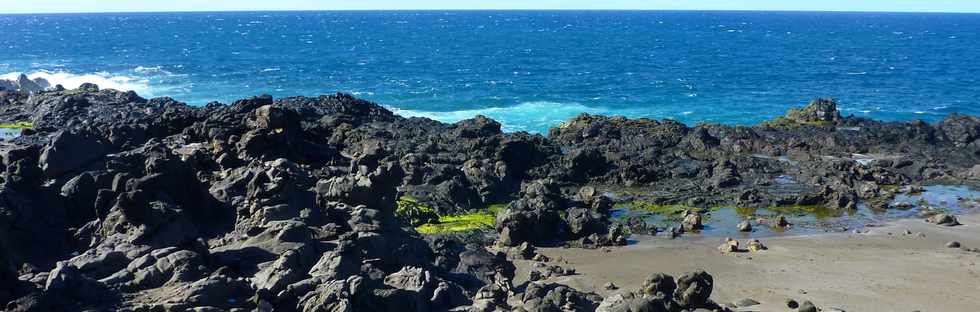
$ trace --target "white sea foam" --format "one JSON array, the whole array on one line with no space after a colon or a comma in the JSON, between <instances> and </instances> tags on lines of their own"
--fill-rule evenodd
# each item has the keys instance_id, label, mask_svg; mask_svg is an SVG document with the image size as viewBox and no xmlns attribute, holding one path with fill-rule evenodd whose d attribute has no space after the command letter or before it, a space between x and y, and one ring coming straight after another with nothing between
<instances>
[{"instance_id":1,"label":"white sea foam","mask_svg":"<svg viewBox=\"0 0 980 312\"><path fill-rule=\"evenodd\" d=\"M399 115L407 117L423 117L449 123L472 118L478 115L483 115L491 118L501 123L504 131L523 131L534 132L554 126L581 113L600 114L615 113L609 109L587 106L576 103L562 103L542 101L526 102L514 106L504 107L493 107L481 109L453 111L446 112L411 110L401 109L394 107L385 107Z\"/></svg>"},{"instance_id":2,"label":"white sea foam","mask_svg":"<svg viewBox=\"0 0 980 312\"><path fill-rule=\"evenodd\" d=\"M147 79L133 77L122 75L114 75L104 72L81 74L62 72L36 71L38 72L27 73L28 78L32 79L41 78L47 80L52 86L60 84L66 88L71 89L79 87L82 83L95 83L101 88L107 88L125 91L135 91L141 95L150 96L154 95ZM6 74L0 75L0 79L15 80L22 72L12 72Z\"/></svg>"}]
</instances>

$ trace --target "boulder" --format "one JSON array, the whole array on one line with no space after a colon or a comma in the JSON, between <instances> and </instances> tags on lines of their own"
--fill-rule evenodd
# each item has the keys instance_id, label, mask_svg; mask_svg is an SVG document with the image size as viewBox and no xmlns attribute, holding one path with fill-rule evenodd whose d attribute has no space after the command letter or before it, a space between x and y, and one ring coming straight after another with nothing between
<instances>
[{"instance_id":1,"label":"boulder","mask_svg":"<svg viewBox=\"0 0 980 312\"><path fill-rule=\"evenodd\" d=\"M936 126L943 134L945 138L959 147L965 146L972 143L978 138L980 138L980 118L957 114L955 113L948 116L937 124Z\"/></svg>"},{"instance_id":2,"label":"boulder","mask_svg":"<svg viewBox=\"0 0 980 312\"><path fill-rule=\"evenodd\" d=\"M804 301L799 307L797 310L799 312L817 312L821 311L811 302L809 301Z\"/></svg>"},{"instance_id":3,"label":"boulder","mask_svg":"<svg viewBox=\"0 0 980 312\"><path fill-rule=\"evenodd\" d=\"M833 99L825 99L821 98L812 101L805 107L801 109L787 111L785 118L793 122L800 123L835 122L836 122L842 119L837 109L837 102Z\"/></svg>"},{"instance_id":4,"label":"boulder","mask_svg":"<svg viewBox=\"0 0 980 312\"><path fill-rule=\"evenodd\" d=\"M681 225L685 231L695 231L703 229L702 221L702 217L699 213L691 211L685 211Z\"/></svg>"},{"instance_id":5,"label":"boulder","mask_svg":"<svg viewBox=\"0 0 980 312\"><path fill-rule=\"evenodd\" d=\"M940 213L928 218L927 222L938 225L951 226L949 227L960 225L956 217L950 214Z\"/></svg>"},{"instance_id":6,"label":"boulder","mask_svg":"<svg viewBox=\"0 0 980 312\"><path fill-rule=\"evenodd\" d=\"M752 239L747 243L747 247L748 251L753 252L762 251L767 250L767 247L761 243L758 239Z\"/></svg>"},{"instance_id":7,"label":"boulder","mask_svg":"<svg viewBox=\"0 0 980 312\"><path fill-rule=\"evenodd\" d=\"M726 241L719 246L718 250L723 253L730 253L739 252L740 250L738 241L731 238L726 238Z\"/></svg>"},{"instance_id":8,"label":"boulder","mask_svg":"<svg viewBox=\"0 0 980 312\"><path fill-rule=\"evenodd\" d=\"M737 230L740 232L752 232L752 227L751 223L748 220L740 222L737 226Z\"/></svg>"},{"instance_id":9,"label":"boulder","mask_svg":"<svg viewBox=\"0 0 980 312\"><path fill-rule=\"evenodd\" d=\"M693 308L705 307L709 305L709 299L713 289L713 276L702 270L693 272L689 272L677 278L677 288L673 296L675 301L682 307Z\"/></svg>"},{"instance_id":10,"label":"boulder","mask_svg":"<svg viewBox=\"0 0 980 312\"><path fill-rule=\"evenodd\" d=\"M61 131L54 135L49 144L44 147L41 154L38 162L45 175L49 177L59 177L64 174L74 171L101 158L109 151L110 147L101 138L94 134L86 132L79 132Z\"/></svg>"}]
</instances>

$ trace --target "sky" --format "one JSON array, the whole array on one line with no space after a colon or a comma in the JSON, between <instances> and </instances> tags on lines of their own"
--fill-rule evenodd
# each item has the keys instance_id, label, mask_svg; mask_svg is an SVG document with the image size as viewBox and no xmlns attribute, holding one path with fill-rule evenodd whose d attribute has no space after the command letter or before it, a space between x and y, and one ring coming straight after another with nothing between
<instances>
[{"instance_id":1,"label":"sky","mask_svg":"<svg viewBox=\"0 0 980 312\"><path fill-rule=\"evenodd\" d=\"M811 11L879 11L902 12L971 12L980 13L980 0L274 0L237 0L233 1L209 0L93 0L89 1L71 0L0 0L0 13L49 13L82 12L196 11L257 10L419 10L442 9L604 9L627 10L778 10Z\"/></svg>"}]
</instances>

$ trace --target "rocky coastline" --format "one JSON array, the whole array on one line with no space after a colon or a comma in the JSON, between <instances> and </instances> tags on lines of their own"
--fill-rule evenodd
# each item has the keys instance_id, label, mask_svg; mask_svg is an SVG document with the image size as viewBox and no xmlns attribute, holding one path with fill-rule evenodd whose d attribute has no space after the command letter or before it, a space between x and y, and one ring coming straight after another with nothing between
<instances>
[{"instance_id":1,"label":"rocky coastline","mask_svg":"<svg viewBox=\"0 0 980 312\"><path fill-rule=\"evenodd\" d=\"M481 116L449 125L424 118L403 118L378 105L343 94L275 99L265 96L195 107L167 98L142 99L139 95L86 84L75 90L0 90L0 124L29 123L19 136L0 141L4 171L0 196L0 299L8 311L592 311L724 311L732 309L712 301L713 276L701 270L676 277L651 271L640 288L605 298L548 281L548 277L575 274L537 252L535 247L602 248L625 245L631 233L697 231L704 211L720 206L746 207L819 206L846 212L862 205L881 210L896 209L890 200L898 194L917 193L927 184L980 184L980 118L953 114L939 123L878 121L839 114L834 100L820 99L769 122L751 127L707 124L691 126L668 120L631 119L583 114L549 130L548 135L502 132L500 123ZM612 219L613 205L624 200L659 207L682 207L676 227L660 228L635 220ZM420 234L415 225L480 211L493 219L475 230ZM531 281L516 284L514 260L541 262ZM954 226L955 216L935 214L934 222ZM644 190L623 196L616 191L628 188ZM817 311L807 302L799 311Z\"/></svg>"}]
</instances>

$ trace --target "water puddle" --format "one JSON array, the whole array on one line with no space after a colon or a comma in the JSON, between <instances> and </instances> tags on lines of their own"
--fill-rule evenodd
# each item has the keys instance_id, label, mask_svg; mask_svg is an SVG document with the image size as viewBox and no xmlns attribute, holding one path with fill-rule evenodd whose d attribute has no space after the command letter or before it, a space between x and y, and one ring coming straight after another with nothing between
<instances>
[{"instance_id":1,"label":"water puddle","mask_svg":"<svg viewBox=\"0 0 980 312\"><path fill-rule=\"evenodd\" d=\"M0 128L0 140L6 140L15 138L21 135L21 133L22 129L16 128Z\"/></svg>"},{"instance_id":2,"label":"water puddle","mask_svg":"<svg viewBox=\"0 0 980 312\"><path fill-rule=\"evenodd\" d=\"M935 185L925 187L922 193L911 195L904 194L896 196L891 206L896 208L881 210L872 209L867 205L859 204L857 209L849 211L838 211L818 206L807 206L759 208L716 207L702 210L704 228L700 231L687 233L682 236L705 237L729 237L741 239L814 234L832 232L844 232L863 229L893 220L907 218L921 218L920 213L928 211L940 211L957 215L967 213L980 212L980 192L964 186ZM641 219L649 226L654 226L663 231L670 227L679 227L682 217L675 213L652 212L648 209L635 209L631 203L624 203L616 206L612 213L613 220ZM784 216L793 226L782 228L774 225L776 217L780 215ZM752 232L739 232L737 225L746 220L752 224ZM684 208L665 209L660 205L661 210L679 211ZM661 232L657 236L667 236L667 233Z\"/></svg>"}]
</instances>

